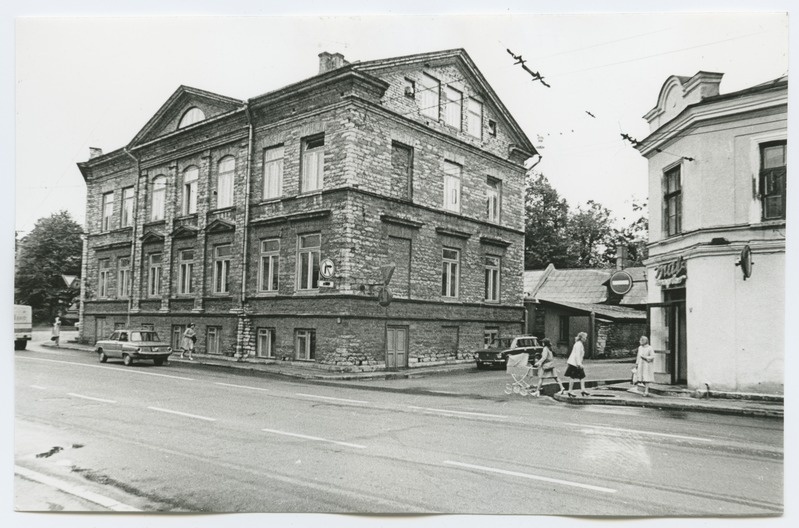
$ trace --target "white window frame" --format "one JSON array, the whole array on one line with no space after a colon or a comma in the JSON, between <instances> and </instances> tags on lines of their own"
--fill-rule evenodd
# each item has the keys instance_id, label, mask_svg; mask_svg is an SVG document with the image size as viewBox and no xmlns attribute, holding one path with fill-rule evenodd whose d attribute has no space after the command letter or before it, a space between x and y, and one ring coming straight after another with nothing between
<instances>
[{"instance_id":1,"label":"white window frame","mask_svg":"<svg viewBox=\"0 0 799 528\"><path fill-rule=\"evenodd\" d=\"M233 206L234 202L234 186L236 162L234 156L226 156L220 160L218 166L217 189L217 208L224 208Z\"/></svg>"},{"instance_id":2,"label":"white window frame","mask_svg":"<svg viewBox=\"0 0 799 528\"><path fill-rule=\"evenodd\" d=\"M150 221L157 221L164 220L165 217L166 177L162 175L157 175L152 182L151 205Z\"/></svg>"},{"instance_id":3,"label":"white window frame","mask_svg":"<svg viewBox=\"0 0 799 528\"><path fill-rule=\"evenodd\" d=\"M265 149L264 154L263 187L263 199L274 199L283 196L283 178L284 158L285 150L283 144Z\"/></svg>"},{"instance_id":4,"label":"white window frame","mask_svg":"<svg viewBox=\"0 0 799 528\"><path fill-rule=\"evenodd\" d=\"M302 361L315 361L315 329L295 329L295 359Z\"/></svg>"},{"instance_id":5,"label":"white window frame","mask_svg":"<svg viewBox=\"0 0 799 528\"><path fill-rule=\"evenodd\" d=\"M178 294L185 295L193 293L193 279L194 257L194 249L185 249L179 251L179 269ZM191 258L187 258L188 254L190 254Z\"/></svg>"},{"instance_id":6,"label":"white window frame","mask_svg":"<svg viewBox=\"0 0 799 528\"><path fill-rule=\"evenodd\" d=\"M318 282L319 266L321 250L321 233L311 233L298 236L297 276L297 286L299 291L311 291L318 290ZM313 246L311 241L313 237L318 237L318 245ZM303 282L303 271L307 271L307 276L305 282Z\"/></svg>"},{"instance_id":7,"label":"white window frame","mask_svg":"<svg viewBox=\"0 0 799 528\"><path fill-rule=\"evenodd\" d=\"M129 297L130 291L130 257L122 257L117 260L117 294L118 298L125 298Z\"/></svg>"},{"instance_id":8,"label":"white window frame","mask_svg":"<svg viewBox=\"0 0 799 528\"><path fill-rule=\"evenodd\" d=\"M434 119L438 121L440 117L440 81L434 77L423 72L420 83L421 87L417 92L420 95L419 100L419 110L421 114Z\"/></svg>"},{"instance_id":9,"label":"white window frame","mask_svg":"<svg viewBox=\"0 0 799 528\"><path fill-rule=\"evenodd\" d=\"M110 264L110 259L107 258L98 260L98 298L109 298L109 282L111 269Z\"/></svg>"},{"instance_id":10,"label":"white window frame","mask_svg":"<svg viewBox=\"0 0 799 528\"><path fill-rule=\"evenodd\" d=\"M488 176L486 183L486 217L488 221L497 223L500 221L502 186L502 182L495 178Z\"/></svg>"},{"instance_id":11,"label":"white window frame","mask_svg":"<svg viewBox=\"0 0 799 528\"><path fill-rule=\"evenodd\" d=\"M261 241L259 267L259 279L258 290L262 292L277 292L279 288L280 254L280 239L275 238L265 239ZM268 271L269 277L265 279L264 275Z\"/></svg>"},{"instance_id":12,"label":"white window frame","mask_svg":"<svg viewBox=\"0 0 799 528\"><path fill-rule=\"evenodd\" d=\"M448 161L444 161L444 173L443 177L444 185L444 189L443 206L445 210L458 213L461 213L461 194L462 166L458 164Z\"/></svg>"},{"instance_id":13,"label":"white window frame","mask_svg":"<svg viewBox=\"0 0 799 528\"><path fill-rule=\"evenodd\" d=\"M101 220L101 231L110 231L112 227L114 200L114 193L112 190L111 192L107 192L102 195Z\"/></svg>"},{"instance_id":14,"label":"white window frame","mask_svg":"<svg viewBox=\"0 0 799 528\"><path fill-rule=\"evenodd\" d=\"M184 128L192 125L206 119L204 112L200 108L192 107L187 109L181 118L178 125L178 129Z\"/></svg>"},{"instance_id":15,"label":"white window frame","mask_svg":"<svg viewBox=\"0 0 799 528\"><path fill-rule=\"evenodd\" d=\"M276 329L272 327L258 327L256 334L256 355L257 357L270 359L275 358Z\"/></svg>"},{"instance_id":16,"label":"white window frame","mask_svg":"<svg viewBox=\"0 0 799 528\"><path fill-rule=\"evenodd\" d=\"M197 197L199 174L199 169L195 165L184 170L183 175L183 192L182 209L183 215L195 214L197 211Z\"/></svg>"},{"instance_id":17,"label":"white window frame","mask_svg":"<svg viewBox=\"0 0 799 528\"><path fill-rule=\"evenodd\" d=\"M467 133L478 139L482 139L483 129L482 125L483 115L483 103L470 97L467 102Z\"/></svg>"},{"instance_id":18,"label":"white window frame","mask_svg":"<svg viewBox=\"0 0 799 528\"><path fill-rule=\"evenodd\" d=\"M499 340L499 328L493 328L485 327L484 330L484 348L488 348L490 347Z\"/></svg>"},{"instance_id":19,"label":"white window frame","mask_svg":"<svg viewBox=\"0 0 799 528\"><path fill-rule=\"evenodd\" d=\"M162 253L154 253L149 255L148 260L148 297L157 297L161 295L162 273L162 260L163 256Z\"/></svg>"},{"instance_id":20,"label":"white window frame","mask_svg":"<svg viewBox=\"0 0 799 528\"><path fill-rule=\"evenodd\" d=\"M135 198L134 186L122 188L121 228L129 227L133 225L133 218Z\"/></svg>"},{"instance_id":21,"label":"white window frame","mask_svg":"<svg viewBox=\"0 0 799 528\"><path fill-rule=\"evenodd\" d=\"M444 95L444 123L461 131L463 114L463 94L461 91L449 86L445 86L443 91Z\"/></svg>"},{"instance_id":22,"label":"white window frame","mask_svg":"<svg viewBox=\"0 0 799 528\"><path fill-rule=\"evenodd\" d=\"M442 296L446 298L459 298L459 293L460 257L461 250L454 248L444 247L442 250Z\"/></svg>"},{"instance_id":23,"label":"white window frame","mask_svg":"<svg viewBox=\"0 0 799 528\"><path fill-rule=\"evenodd\" d=\"M757 188L757 192L753 194L752 201L749 213L749 223L754 224L763 222L763 208L762 201L760 196L762 192L760 188L760 170L761 166L760 151L760 144L784 140L787 141L787 130L783 129L778 131L770 131L765 133L754 135L749 137L749 155L750 169L753 180L753 188ZM786 208L790 209L790 203L788 203Z\"/></svg>"},{"instance_id":24,"label":"white window frame","mask_svg":"<svg viewBox=\"0 0 799 528\"><path fill-rule=\"evenodd\" d=\"M322 134L303 139L302 144L302 170L300 188L300 193L311 192L321 190L323 186L324 170L325 136Z\"/></svg>"},{"instance_id":25,"label":"white window frame","mask_svg":"<svg viewBox=\"0 0 799 528\"><path fill-rule=\"evenodd\" d=\"M484 261L485 265L485 301L487 302L498 303L500 300L501 276L501 258L496 256L486 256Z\"/></svg>"},{"instance_id":26,"label":"white window frame","mask_svg":"<svg viewBox=\"0 0 799 528\"><path fill-rule=\"evenodd\" d=\"M206 326L206 353L215 355L222 354L222 326Z\"/></svg>"},{"instance_id":27,"label":"white window frame","mask_svg":"<svg viewBox=\"0 0 799 528\"><path fill-rule=\"evenodd\" d=\"M213 284L213 293L218 295L223 294L228 294L230 291L229 279L232 254L232 244L222 244L214 247L214 261Z\"/></svg>"}]
</instances>

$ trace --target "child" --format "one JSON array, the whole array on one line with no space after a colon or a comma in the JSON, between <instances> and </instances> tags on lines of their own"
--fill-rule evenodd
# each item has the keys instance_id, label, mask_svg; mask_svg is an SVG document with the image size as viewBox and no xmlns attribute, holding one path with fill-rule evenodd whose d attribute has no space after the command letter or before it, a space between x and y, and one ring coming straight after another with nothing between
<instances>
[{"instance_id":1,"label":"child","mask_svg":"<svg viewBox=\"0 0 799 528\"><path fill-rule=\"evenodd\" d=\"M538 382L534 396L540 396L540 391L544 378L554 378L560 388L562 394L565 390L563 385L559 379L554 367L554 355L551 349L551 341L545 337L542 341L543 349L541 357L533 366L538 369Z\"/></svg>"}]
</instances>

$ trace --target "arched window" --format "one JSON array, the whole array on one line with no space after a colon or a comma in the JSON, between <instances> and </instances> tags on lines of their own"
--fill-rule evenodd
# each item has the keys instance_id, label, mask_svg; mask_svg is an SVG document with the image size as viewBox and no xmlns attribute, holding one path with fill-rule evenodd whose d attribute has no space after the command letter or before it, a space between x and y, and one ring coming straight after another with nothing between
<instances>
[{"instance_id":1,"label":"arched window","mask_svg":"<svg viewBox=\"0 0 799 528\"><path fill-rule=\"evenodd\" d=\"M219 166L217 188L217 208L221 208L228 207L233 205L234 182L235 166L235 158L232 156L228 156L219 161Z\"/></svg>"},{"instance_id":2,"label":"arched window","mask_svg":"<svg viewBox=\"0 0 799 528\"><path fill-rule=\"evenodd\" d=\"M165 216L165 204L166 182L166 177L159 175L154 178L152 182L151 199L151 221L156 221L163 220Z\"/></svg>"},{"instance_id":3,"label":"arched window","mask_svg":"<svg viewBox=\"0 0 799 528\"><path fill-rule=\"evenodd\" d=\"M192 107L187 110L182 117L179 123L178 128L183 128L192 125L205 119L205 115L202 110L196 107Z\"/></svg>"},{"instance_id":4,"label":"arched window","mask_svg":"<svg viewBox=\"0 0 799 528\"><path fill-rule=\"evenodd\" d=\"M197 190L199 171L197 167L192 166L183 171L183 185L182 208L183 215L193 214L197 212Z\"/></svg>"}]
</instances>

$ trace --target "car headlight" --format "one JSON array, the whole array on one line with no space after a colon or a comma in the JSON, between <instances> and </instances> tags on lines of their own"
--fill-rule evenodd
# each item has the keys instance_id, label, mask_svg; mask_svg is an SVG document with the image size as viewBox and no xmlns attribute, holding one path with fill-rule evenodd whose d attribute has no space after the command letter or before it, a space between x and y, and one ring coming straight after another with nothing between
<instances>
[{"instance_id":1,"label":"car headlight","mask_svg":"<svg viewBox=\"0 0 799 528\"><path fill-rule=\"evenodd\" d=\"M135 352L138 353L139 353L143 350L141 349L143 348L140 347L136 348Z\"/></svg>"},{"instance_id":2,"label":"car headlight","mask_svg":"<svg viewBox=\"0 0 799 528\"><path fill-rule=\"evenodd\" d=\"M170 345L169 347L167 347L166 351L170 353L172 352L172 349Z\"/></svg>"}]
</instances>

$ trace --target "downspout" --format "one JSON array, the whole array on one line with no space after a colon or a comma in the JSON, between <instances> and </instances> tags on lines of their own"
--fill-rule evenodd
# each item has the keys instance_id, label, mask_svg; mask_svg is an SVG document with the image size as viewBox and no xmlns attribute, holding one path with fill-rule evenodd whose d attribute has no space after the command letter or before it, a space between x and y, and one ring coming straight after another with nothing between
<instances>
[{"instance_id":1,"label":"downspout","mask_svg":"<svg viewBox=\"0 0 799 528\"><path fill-rule=\"evenodd\" d=\"M527 169L528 172L533 170L535 166L536 166L539 164L543 157L540 153L536 153L537 156L538 154L538 159L532 166Z\"/></svg>"},{"instance_id":2,"label":"downspout","mask_svg":"<svg viewBox=\"0 0 799 528\"><path fill-rule=\"evenodd\" d=\"M126 326L130 329L130 317L132 309L133 295L133 289L135 274L138 267L135 264L135 243L137 236L138 214L139 203L140 171L140 160L128 151L127 147L123 147L123 152L136 162L136 184L134 188L134 206L132 214L132 236L131 241L130 264L131 275L128 296L128 305L126 321Z\"/></svg>"},{"instance_id":3,"label":"downspout","mask_svg":"<svg viewBox=\"0 0 799 528\"><path fill-rule=\"evenodd\" d=\"M249 107L249 102L244 108L248 124L248 136L247 155L245 175L244 217L242 228L242 270L240 300L240 308L243 310L246 299L246 285L248 257L248 232L250 201L251 163L253 140L253 125Z\"/></svg>"}]
</instances>

